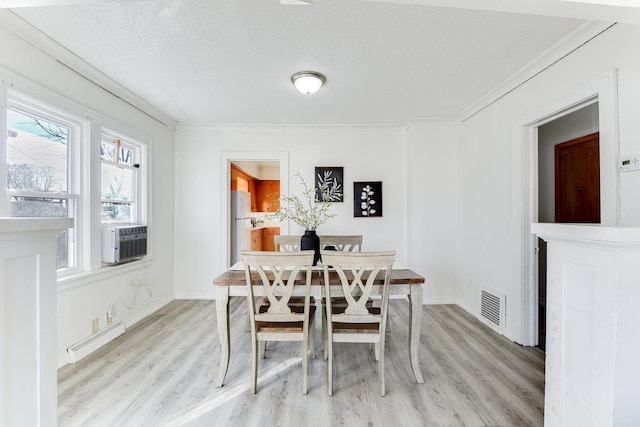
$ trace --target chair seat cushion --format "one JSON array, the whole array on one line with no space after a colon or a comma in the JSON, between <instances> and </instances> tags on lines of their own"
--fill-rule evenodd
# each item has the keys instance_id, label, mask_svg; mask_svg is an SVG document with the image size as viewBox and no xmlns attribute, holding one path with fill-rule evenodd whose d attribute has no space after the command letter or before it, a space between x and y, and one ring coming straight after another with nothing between
<instances>
[{"instance_id":1,"label":"chair seat cushion","mask_svg":"<svg viewBox=\"0 0 640 427\"><path fill-rule=\"evenodd\" d=\"M292 296L289 301L289 306L295 306L293 305L303 306L304 304L304 296ZM265 305L267 306L271 304L266 296L261 298L260 303L261 305ZM310 305L315 305L315 298L312 296L310 296Z\"/></svg>"},{"instance_id":2,"label":"chair seat cushion","mask_svg":"<svg viewBox=\"0 0 640 427\"><path fill-rule=\"evenodd\" d=\"M339 305L346 305L348 304L346 299L343 295L339 297L331 297L331 302L332 306ZM368 307L372 307L373 305L374 300L370 297L367 301L366 306ZM321 303L323 306L326 305L326 297L322 297Z\"/></svg>"},{"instance_id":3,"label":"chair seat cushion","mask_svg":"<svg viewBox=\"0 0 640 427\"><path fill-rule=\"evenodd\" d=\"M347 323L333 322L333 333L367 333L378 334L380 326L379 323Z\"/></svg>"},{"instance_id":4,"label":"chair seat cushion","mask_svg":"<svg viewBox=\"0 0 640 427\"><path fill-rule=\"evenodd\" d=\"M333 322L333 333L379 333L379 323L353 323ZM338 305L336 306L332 305L332 314L342 314L345 312L347 305L342 306ZM366 306L371 314L381 315L381 307ZM326 318L326 305L323 308L323 314Z\"/></svg>"},{"instance_id":5,"label":"chair seat cushion","mask_svg":"<svg viewBox=\"0 0 640 427\"><path fill-rule=\"evenodd\" d=\"M345 300L344 304L337 303L337 304L332 303L331 307L332 309L332 314L343 314L348 306ZM366 308L368 309L369 313L379 315L381 314L381 308L374 306L367 301ZM326 315L326 305L323 304L323 309L325 317Z\"/></svg>"},{"instance_id":6,"label":"chair seat cushion","mask_svg":"<svg viewBox=\"0 0 640 427\"><path fill-rule=\"evenodd\" d=\"M303 322L300 321L296 322L286 322L264 321L256 321L256 326L258 331L280 331L303 332ZM299 305L289 305L293 313L304 313L304 304ZM316 305L310 305L309 310L310 321L314 320L316 309ZM269 307L269 304L265 304L258 307L258 313L266 313Z\"/></svg>"}]
</instances>

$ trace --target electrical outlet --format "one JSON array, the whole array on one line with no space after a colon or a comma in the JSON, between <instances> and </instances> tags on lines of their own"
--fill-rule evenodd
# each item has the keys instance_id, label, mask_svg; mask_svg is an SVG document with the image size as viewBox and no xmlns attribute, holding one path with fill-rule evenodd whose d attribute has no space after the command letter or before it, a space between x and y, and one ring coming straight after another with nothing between
<instances>
[{"instance_id":1,"label":"electrical outlet","mask_svg":"<svg viewBox=\"0 0 640 427\"><path fill-rule=\"evenodd\" d=\"M92 322L92 333L97 333L99 329L99 318L94 318Z\"/></svg>"},{"instance_id":2,"label":"electrical outlet","mask_svg":"<svg viewBox=\"0 0 640 427\"><path fill-rule=\"evenodd\" d=\"M111 310L107 310L106 315L106 324L109 325L111 324L113 319L112 320L112 315Z\"/></svg>"}]
</instances>

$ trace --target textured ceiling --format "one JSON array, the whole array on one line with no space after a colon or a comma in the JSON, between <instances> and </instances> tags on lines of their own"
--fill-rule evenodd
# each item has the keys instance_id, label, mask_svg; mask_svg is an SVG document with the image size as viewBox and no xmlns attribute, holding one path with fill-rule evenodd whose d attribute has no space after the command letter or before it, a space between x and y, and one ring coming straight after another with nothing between
<instances>
[{"instance_id":1,"label":"textured ceiling","mask_svg":"<svg viewBox=\"0 0 640 427\"><path fill-rule=\"evenodd\" d=\"M401 123L408 118L449 118L457 115L584 23L582 19L554 17L382 2L347 0L315 0L311 6L285 6L274 0L146 0L142 1L100 1L90 4L15 8L13 12L114 80L177 121L246 124L360 124ZM327 84L316 94L310 97L297 93L289 79L292 74L302 70L315 70L326 74Z\"/></svg>"}]
</instances>

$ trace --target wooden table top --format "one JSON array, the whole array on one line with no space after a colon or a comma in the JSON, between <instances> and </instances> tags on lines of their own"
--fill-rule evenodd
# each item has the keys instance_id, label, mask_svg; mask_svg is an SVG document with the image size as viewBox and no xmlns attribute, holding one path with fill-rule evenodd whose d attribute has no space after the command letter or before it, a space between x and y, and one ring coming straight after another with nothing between
<instances>
[{"instance_id":1,"label":"wooden table top","mask_svg":"<svg viewBox=\"0 0 640 427\"><path fill-rule=\"evenodd\" d=\"M402 269L392 269L390 285L422 284L426 281L424 277L409 269L404 268ZM244 270L226 270L212 281L217 286L246 286ZM323 270L312 270L311 286L320 286L324 283L322 278L323 274ZM330 272L330 280L333 285L335 277L335 284L339 286L340 282L335 272ZM303 273L299 273L299 279L295 280L295 285L300 285L304 286L305 283ZM260 280L258 273L252 271L252 280L258 284ZM382 283L383 279L382 275L378 282Z\"/></svg>"}]
</instances>

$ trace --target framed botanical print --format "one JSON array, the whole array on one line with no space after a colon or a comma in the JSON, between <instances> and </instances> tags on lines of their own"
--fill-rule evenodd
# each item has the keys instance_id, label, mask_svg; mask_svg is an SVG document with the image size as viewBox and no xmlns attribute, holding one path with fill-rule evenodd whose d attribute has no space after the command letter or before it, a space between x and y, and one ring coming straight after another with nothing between
<instances>
[{"instance_id":1,"label":"framed botanical print","mask_svg":"<svg viewBox=\"0 0 640 427\"><path fill-rule=\"evenodd\" d=\"M376 181L374 182L354 182L354 217L382 217L383 208L382 197L382 181Z\"/></svg>"},{"instance_id":2,"label":"framed botanical print","mask_svg":"<svg viewBox=\"0 0 640 427\"><path fill-rule=\"evenodd\" d=\"M315 167L315 200L318 201L343 202L344 193L343 190L343 167Z\"/></svg>"}]
</instances>

